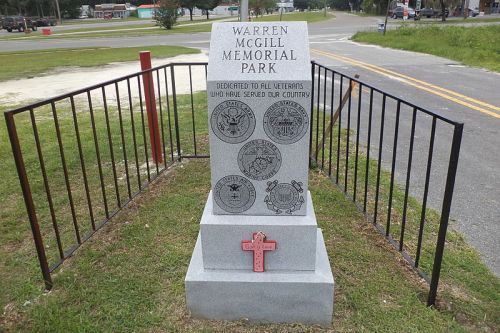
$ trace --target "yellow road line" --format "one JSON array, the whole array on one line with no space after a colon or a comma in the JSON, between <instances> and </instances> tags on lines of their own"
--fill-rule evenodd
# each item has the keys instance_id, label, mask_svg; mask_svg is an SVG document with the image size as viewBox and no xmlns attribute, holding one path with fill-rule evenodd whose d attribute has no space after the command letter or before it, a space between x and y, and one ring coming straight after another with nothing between
<instances>
[{"instance_id":1,"label":"yellow road line","mask_svg":"<svg viewBox=\"0 0 500 333\"><path fill-rule=\"evenodd\" d=\"M424 90L436 95L454 102L497 118L500 118L500 114L494 112L479 106L474 105L468 102L455 98L449 95L454 95L483 106L500 111L500 108L489 104L460 94L411 77L373 65L353 59L328 52L315 49L312 49L312 51L323 56L354 65L385 76L394 78L394 77L398 78L406 83L419 89ZM435 90L440 90L449 94L443 93Z\"/></svg>"},{"instance_id":2,"label":"yellow road line","mask_svg":"<svg viewBox=\"0 0 500 333\"><path fill-rule=\"evenodd\" d=\"M492 109L500 112L500 108L482 101L475 99L453 91L432 84L397 72L392 71L388 69L371 64L362 62L358 60L354 60L360 63L382 71L395 75L399 76L404 78L433 88L464 99L472 102ZM353 60L344 56L338 55L338 57Z\"/></svg>"}]
</instances>

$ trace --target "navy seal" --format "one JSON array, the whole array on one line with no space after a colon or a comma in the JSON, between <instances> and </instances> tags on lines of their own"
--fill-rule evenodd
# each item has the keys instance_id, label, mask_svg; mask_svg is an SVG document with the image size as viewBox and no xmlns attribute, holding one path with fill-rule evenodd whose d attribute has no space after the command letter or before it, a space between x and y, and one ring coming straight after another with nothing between
<instances>
[{"instance_id":1,"label":"navy seal","mask_svg":"<svg viewBox=\"0 0 500 333\"><path fill-rule=\"evenodd\" d=\"M275 103L268 108L264 115L263 122L265 133L275 142L281 144L292 144L300 140L307 132L309 125L309 118L305 109L299 104L293 101L284 100Z\"/></svg>"},{"instance_id":2,"label":"navy seal","mask_svg":"<svg viewBox=\"0 0 500 333\"><path fill-rule=\"evenodd\" d=\"M278 179L267 183L267 187L266 192L270 193L265 197L264 201L267 205L267 208L273 211L277 214L283 214L281 213L291 214L295 211L299 210L304 202L303 191L302 187L303 183L292 180L291 183L278 183Z\"/></svg>"},{"instance_id":3,"label":"navy seal","mask_svg":"<svg viewBox=\"0 0 500 333\"><path fill-rule=\"evenodd\" d=\"M255 189L251 182L242 176L234 175L230 175L224 177L217 182L214 189L214 195L215 201L220 208L229 213L240 213L246 211L254 204L256 196Z\"/></svg>"},{"instance_id":4,"label":"navy seal","mask_svg":"<svg viewBox=\"0 0 500 333\"><path fill-rule=\"evenodd\" d=\"M248 139L252 134L255 128L256 122L254 114L248 105L242 102L234 100L229 100L223 102L216 106L211 115L210 121L212 130L218 138L227 143L233 144L240 143Z\"/></svg>"},{"instance_id":5,"label":"navy seal","mask_svg":"<svg viewBox=\"0 0 500 333\"><path fill-rule=\"evenodd\" d=\"M257 140L253 140L245 144L240 150L238 154L238 165L242 173L253 180L265 180L274 176L280 168L282 160L280 150L271 142L266 140L258 139Z\"/></svg>"}]
</instances>

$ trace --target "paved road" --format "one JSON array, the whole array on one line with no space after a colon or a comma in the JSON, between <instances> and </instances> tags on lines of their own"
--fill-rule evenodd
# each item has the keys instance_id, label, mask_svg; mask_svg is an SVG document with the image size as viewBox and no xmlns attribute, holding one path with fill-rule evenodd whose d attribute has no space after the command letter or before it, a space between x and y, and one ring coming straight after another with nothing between
<instances>
[{"instance_id":1,"label":"paved road","mask_svg":"<svg viewBox=\"0 0 500 333\"><path fill-rule=\"evenodd\" d=\"M453 224L466 235L467 240L480 251L486 263L496 274L500 276L500 261L497 257L500 253L500 177L498 170L500 163L500 74L480 69L463 66L451 60L423 54L394 50L360 44L345 40L350 26L358 30L368 19L340 14L335 24L320 23L310 27L312 56L318 62L348 75L360 74L363 81L392 93L397 96L449 118L465 124L463 139L452 210ZM447 157L450 149L443 144L436 147L441 157ZM434 172L443 171L444 164L434 163ZM432 200L431 207L441 209L440 200ZM428 130L422 129L422 135L428 137ZM420 131L417 127L417 138ZM393 71L388 73L383 69ZM434 192L434 198L439 196Z\"/></svg>"},{"instance_id":2,"label":"paved road","mask_svg":"<svg viewBox=\"0 0 500 333\"><path fill-rule=\"evenodd\" d=\"M325 65L348 75L360 74L363 81L444 116L465 123L465 127L452 211L453 225L466 235L467 240L480 251L484 260L496 274L500 276L500 262L497 258L500 252L500 180L498 169L500 165L500 100L499 96L500 74L480 69L466 67L447 59L427 55L358 44L348 40L351 35L358 30L375 29L379 19L336 13L338 19L309 25L311 54L312 58ZM201 33L193 35L173 34L172 35L113 38L63 39L20 41L0 41L0 49L7 51L77 47L108 46L114 47L158 45L180 45L208 49L210 33ZM440 180L444 174L449 149L445 140L439 141L439 135L436 144L436 157L433 163L433 176ZM441 208L440 194L431 192L429 205L437 210ZM416 137L428 137L428 127L419 125L416 129ZM401 132L408 131L409 119L402 117ZM405 156L398 157L397 170L405 167ZM423 187L416 183L411 193L419 194ZM402 183L401 173L396 172L396 178ZM384 155L384 165L388 166L389 159ZM414 169L418 169L419 161L415 161ZM443 137L450 134L441 129ZM389 130L387 142L392 142ZM415 171L414 175L421 176L421 172ZM423 145L420 150L425 151Z\"/></svg>"},{"instance_id":3,"label":"paved road","mask_svg":"<svg viewBox=\"0 0 500 333\"><path fill-rule=\"evenodd\" d=\"M54 31L59 31L82 29L87 29L104 28L108 29L117 28L125 26L147 25L150 24L154 27L155 21L150 19L132 20L123 20L113 19L112 21L102 20L92 20L92 23L88 22L84 22L84 20L80 23L65 24L63 20L63 25L57 25L49 28ZM0 37L5 36L16 36L23 37L25 33L19 33L16 31L10 33L5 30L0 30ZM205 20L206 16L197 15L193 16L193 21ZM213 19L217 18L217 19L225 17L231 18L231 16L225 15L211 15L210 18ZM178 18L178 21L181 22L189 21L189 15L188 15ZM42 27L38 28L41 29Z\"/></svg>"}]
</instances>

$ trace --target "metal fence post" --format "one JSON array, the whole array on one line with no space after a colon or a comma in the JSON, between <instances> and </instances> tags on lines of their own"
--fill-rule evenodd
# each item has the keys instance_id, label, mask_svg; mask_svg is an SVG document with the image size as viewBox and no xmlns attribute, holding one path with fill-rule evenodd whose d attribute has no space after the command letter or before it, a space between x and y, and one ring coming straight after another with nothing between
<instances>
[{"instance_id":1,"label":"metal fence post","mask_svg":"<svg viewBox=\"0 0 500 333\"><path fill-rule=\"evenodd\" d=\"M53 285L41 234L37 219L36 212L26 171L15 123L12 113L5 112L4 114L16 166L23 195L35 244L42 273L45 283L46 289L50 290Z\"/></svg>"},{"instance_id":2,"label":"metal fence post","mask_svg":"<svg viewBox=\"0 0 500 333\"><path fill-rule=\"evenodd\" d=\"M463 128L463 124L458 122L455 126L453 136L451 150L444 196L441 214L441 218L440 223L435 256L433 267L429 294L428 296L427 305L430 306L435 304L441 268L444 250L446 236L452 200L460 150Z\"/></svg>"},{"instance_id":3,"label":"metal fence post","mask_svg":"<svg viewBox=\"0 0 500 333\"><path fill-rule=\"evenodd\" d=\"M152 159L157 164L162 162L162 155L157 113L153 79L152 72L142 74L143 81L144 93L150 138L152 153ZM151 53L148 51L141 51L140 56L141 70L143 71L151 69Z\"/></svg>"},{"instance_id":4,"label":"metal fence post","mask_svg":"<svg viewBox=\"0 0 500 333\"><path fill-rule=\"evenodd\" d=\"M314 90L315 88L314 83L315 69L316 65L315 61L311 61L311 79L312 83L311 88L311 105L310 109L311 115L310 119L309 148L309 168L313 167L312 166L312 149L313 129L313 123L314 95Z\"/></svg>"},{"instance_id":5,"label":"metal fence post","mask_svg":"<svg viewBox=\"0 0 500 333\"><path fill-rule=\"evenodd\" d=\"M179 123L178 116L176 92L175 73L174 66L172 63L170 66L171 71L172 95L173 99L174 119L174 124L176 136L176 140L178 159L180 161L182 157L181 156L182 153L181 148L179 129Z\"/></svg>"}]
</instances>

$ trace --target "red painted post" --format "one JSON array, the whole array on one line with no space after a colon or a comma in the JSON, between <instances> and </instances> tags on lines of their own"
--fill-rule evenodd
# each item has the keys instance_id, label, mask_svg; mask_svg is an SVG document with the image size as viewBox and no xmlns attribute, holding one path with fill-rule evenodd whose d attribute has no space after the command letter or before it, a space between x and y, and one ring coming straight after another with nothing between
<instances>
[{"instance_id":1,"label":"red painted post","mask_svg":"<svg viewBox=\"0 0 500 333\"><path fill-rule=\"evenodd\" d=\"M160 140L160 136L158 124L158 118L156 106L153 77L152 72L142 74L142 75L145 100L148 122L149 131L152 154L153 161L157 164L162 162L162 154ZM141 70L143 71L151 69L151 53L148 51L141 51L140 56Z\"/></svg>"}]
</instances>

